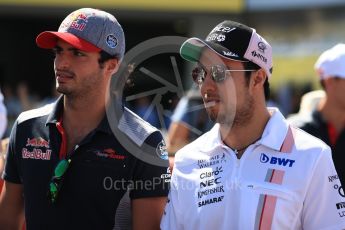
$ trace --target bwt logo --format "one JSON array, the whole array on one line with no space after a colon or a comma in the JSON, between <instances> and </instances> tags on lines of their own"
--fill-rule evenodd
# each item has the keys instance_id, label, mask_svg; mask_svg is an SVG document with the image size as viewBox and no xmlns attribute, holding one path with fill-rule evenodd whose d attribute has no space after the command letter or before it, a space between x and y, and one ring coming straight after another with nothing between
<instances>
[{"instance_id":1,"label":"bwt logo","mask_svg":"<svg viewBox=\"0 0 345 230\"><path fill-rule=\"evenodd\" d=\"M278 165L292 167L292 166L295 162L295 160L288 159L284 158L272 157L271 158L265 154L263 153L261 153L260 160L261 163L265 163L276 164Z\"/></svg>"},{"instance_id":2,"label":"bwt logo","mask_svg":"<svg viewBox=\"0 0 345 230\"><path fill-rule=\"evenodd\" d=\"M339 202L341 203L337 203L336 206L338 210L341 209L345 208L345 202Z\"/></svg>"}]
</instances>

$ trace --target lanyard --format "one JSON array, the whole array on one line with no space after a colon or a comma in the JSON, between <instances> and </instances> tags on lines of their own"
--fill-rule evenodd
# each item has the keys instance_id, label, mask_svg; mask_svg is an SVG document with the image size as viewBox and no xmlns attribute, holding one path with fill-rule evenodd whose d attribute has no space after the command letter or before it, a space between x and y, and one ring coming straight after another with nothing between
<instances>
[{"instance_id":1,"label":"lanyard","mask_svg":"<svg viewBox=\"0 0 345 230\"><path fill-rule=\"evenodd\" d=\"M61 159L65 159L67 154L67 139L65 131L62 125L62 116L56 124L56 126L60 134L61 134L62 140L59 153L59 158Z\"/></svg>"}]
</instances>

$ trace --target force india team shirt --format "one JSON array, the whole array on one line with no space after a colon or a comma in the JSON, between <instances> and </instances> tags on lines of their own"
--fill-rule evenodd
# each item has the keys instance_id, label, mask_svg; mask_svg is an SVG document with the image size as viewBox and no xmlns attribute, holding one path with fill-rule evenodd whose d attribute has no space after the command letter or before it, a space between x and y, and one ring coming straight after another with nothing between
<instances>
[{"instance_id":1,"label":"force india team shirt","mask_svg":"<svg viewBox=\"0 0 345 230\"><path fill-rule=\"evenodd\" d=\"M176 154L169 198L161 224L161 229L200 229L277 229L281 230L288 229L345 229L345 196L331 157L330 148L318 139L296 128L290 127L280 112L272 108L272 115L266 127L260 140L248 147L240 160L236 157L235 153L222 142L219 133L219 124L215 125L210 131L182 149Z\"/></svg>"}]
</instances>

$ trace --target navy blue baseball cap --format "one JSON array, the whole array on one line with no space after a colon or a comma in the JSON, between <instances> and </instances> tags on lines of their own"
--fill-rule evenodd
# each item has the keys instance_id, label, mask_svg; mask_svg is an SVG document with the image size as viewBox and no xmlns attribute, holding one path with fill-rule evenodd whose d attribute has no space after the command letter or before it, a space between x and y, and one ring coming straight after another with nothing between
<instances>
[{"instance_id":1,"label":"navy blue baseball cap","mask_svg":"<svg viewBox=\"0 0 345 230\"><path fill-rule=\"evenodd\" d=\"M79 49L84 51L95 52L102 50L121 59L123 58L125 50L125 39L123 30L121 26L114 16L104 11L90 8L82 8L71 13L63 20L57 32L53 31L46 31L39 34L36 39L36 42L39 47L49 49L54 48L58 39L61 39Z\"/></svg>"},{"instance_id":2,"label":"navy blue baseball cap","mask_svg":"<svg viewBox=\"0 0 345 230\"><path fill-rule=\"evenodd\" d=\"M222 57L227 59L245 62L250 61L261 67L266 73L269 78L272 74L273 65L272 62L272 48L268 42L256 32L256 30L238 22L230 21L224 21L217 25L208 35L205 40L193 37L185 41L180 48L180 54L185 59L192 62L198 62L202 52L205 47L208 47Z\"/></svg>"}]
</instances>

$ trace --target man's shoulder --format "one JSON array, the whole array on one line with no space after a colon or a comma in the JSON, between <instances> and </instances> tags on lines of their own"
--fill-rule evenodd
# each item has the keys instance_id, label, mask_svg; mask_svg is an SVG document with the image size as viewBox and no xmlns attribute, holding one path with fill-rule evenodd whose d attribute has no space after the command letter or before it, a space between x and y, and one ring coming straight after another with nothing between
<instances>
[{"instance_id":1,"label":"man's shoulder","mask_svg":"<svg viewBox=\"0 0 345 230\"><path fill-rule=\"evenodd\" d=\"M36 109L34 109L22 112L18 117L17 120L18 124L20 124L26 121L33 119L44 117L48 116L52 111L54 107L54 103L51 103Z\"/></svg>"},{"instance_id":2,"label":"man's shoulder","mask_svg":"<svg viewBox=\"0 0 345 230\"><path fill-rule=\"evenodd\" d=\"M176 152L175 157L175 161L178 165L181 162L196 162L201 158L203 158L203 155L207 155L206 152L201 151L199 150L203 148L203 146L206 147L205 145L207 140L209 140L209 132L207 132L188 144L186 145Z\"/></svg>"},{"instance_id":3,"label":"man's shoulder","mask_svg":"<svg viewBox=\"0 0 345 230\"><path fill-rule=\"evenodd\" d=\"M300 128L292 126L294 130L294 137L295 135L294 141L296 149L296 150L306 152L312 153L323 152L324 149L329 149L330 147L323 141L319 138Z\"/></svg>"}]
</instances>

